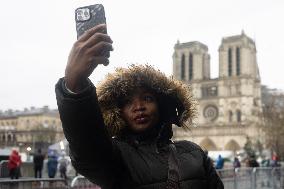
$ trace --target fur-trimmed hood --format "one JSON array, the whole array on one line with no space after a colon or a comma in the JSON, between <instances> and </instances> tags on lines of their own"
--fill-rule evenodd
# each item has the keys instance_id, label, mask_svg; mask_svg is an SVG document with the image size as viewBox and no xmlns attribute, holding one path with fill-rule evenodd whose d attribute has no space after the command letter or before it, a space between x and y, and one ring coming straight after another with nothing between
<instances>
[{"instance_id":1,"label":"fur-trimmed hood","mask_svg":"<svg viewBox=\"0 0 284 189\"><path fill-rule=\"evenodd\" d=\"M170 124L175 124L182 127L188 127L191 123L196 114L196 103L193 99L189 85L184 84L180 81L174 80L176 79L166 77L165 74L149 65L132 65L127 68L117 68L115 72L106 76L105 80L100 83L97 88L98 99L106 125L112 135L117 135L125 126L125 122L122 120L121 113L119 106L119 102L123 99L129 97L134 90L141 87L149 89L159 96L158 98L162 99L163 108L166 112L169 119L166 121Z\"/></svg>"}]
</instances>

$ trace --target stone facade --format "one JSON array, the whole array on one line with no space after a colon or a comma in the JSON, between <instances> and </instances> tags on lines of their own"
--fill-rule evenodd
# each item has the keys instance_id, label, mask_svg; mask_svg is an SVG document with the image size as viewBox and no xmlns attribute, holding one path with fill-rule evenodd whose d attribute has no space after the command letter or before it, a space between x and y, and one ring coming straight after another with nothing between
<instances>
[{"instance_id":1,"label":"stone facade","mask_svg":"<svg viewBox=\"0 0 284 189\"><path fill-rule=\"evenodd\" d=\"M23 111L12 111L12 110L0 113L0 148L10 148L15 147L20 149L20 151L26 151L27 147L31 147L32 152L37 148L41 148L44 150L46 150L48 146L65 138L64 137L58 110L50 110L47 106L42 108L36 108L26 109Z\"/></svg>"},{"instance_id":2,"label":"stone facade","mask_svg":"<svg viewBox=\"0 0 284 189\"><path fill-rule=\"evenodd\" d=\"M173 60L173 74L174 78L181 80L191 86L194 96L198 102L198 117L195 122L195 127L191 127L189 132L179 129L175 130L175 139L180 140L186 139L195 142L208 150L229 150L236 151L242 149L248 137L256 141L261 133L260 128L260 116L262 112L261 93L261 85L256 56L256 49L255 42L243 32L240 35L223 38L219 50L219 78L210 79L210 56L206 45L196 41L185 43L181 43L177 42L174 49Z\"/></svg>"}]
</instances>

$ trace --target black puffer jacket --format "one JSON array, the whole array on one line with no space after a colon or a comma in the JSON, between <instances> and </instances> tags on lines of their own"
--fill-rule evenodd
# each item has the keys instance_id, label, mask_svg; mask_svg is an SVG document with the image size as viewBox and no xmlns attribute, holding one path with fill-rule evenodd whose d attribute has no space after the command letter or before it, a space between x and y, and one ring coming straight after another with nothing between
<instances>
[{"instance_id":1,"label":"black puffer jacket","mask_svg":"<svg viewBox=\"0 0 284 189\"><path fill-rule=\"evenodd\" d=\"M95 87L91 85L79 94L71 94L65 88L63 78L56 84L56 97L65 136L69 142L72 162L77 171L104 189L165 189L168 176L169 138L158 141L151 135L145 135L144 137L128 136L124 136L116 138L111 137L105 126L103 117L99 106ZM177 152L176 154L179 161L179 166L180 180L179 184L181 189L222 189L223 185L211 163L210 159L204 153L201 148L192 142L183 141L174 143Z\"/></svg>"}]
</instances>

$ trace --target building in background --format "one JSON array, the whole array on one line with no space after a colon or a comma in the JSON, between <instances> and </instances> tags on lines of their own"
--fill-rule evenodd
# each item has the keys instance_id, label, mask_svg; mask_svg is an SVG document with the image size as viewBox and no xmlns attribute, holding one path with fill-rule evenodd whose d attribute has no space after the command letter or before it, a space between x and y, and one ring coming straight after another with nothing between
<instances>
[{"instance_id":1,"label":"building in background","mask_svg":"<svg viewBox=\"0 0 284 189\"><path fill-rule=\"evenodd\" d=\"M255 42L242 31L241 35L232 36L223 38L219 50L219 78L210 78L210 56L208 53L208 47L200 42L196 41L184 43L177 42L174 47L173 60L173 74L174 78L181 80L191 86L194 96L198 102L198 117L195 123L196 127L192 127L188 133L181 129L175 129L175 138L178 140L188 139L200 145L205 149L211 151L237 151L243 148L248 138L254 141L263 139L260 136L262 133L260 129L261 121L260 117L262 113L261 88L260 76L257 63Z\"/></svg>"},{"instance_id":2,"label":"building in background","mask_svg":"<svg viewBox=\"0 0 284 189\"><path fill-rule=\"evenodd\" d=\"M0 112L0 148L19 148L21 152L26 152L27 150L33 152L38 148L45 149L50 145L63 139L64 139L63 131L61 126L61 122L59 116L58 110L51 110L46 106L42 108L37 108L31 107L30 109L26 109L22 111L15 111L9 110L4 112Z\"/></svg>"}]
</instances>

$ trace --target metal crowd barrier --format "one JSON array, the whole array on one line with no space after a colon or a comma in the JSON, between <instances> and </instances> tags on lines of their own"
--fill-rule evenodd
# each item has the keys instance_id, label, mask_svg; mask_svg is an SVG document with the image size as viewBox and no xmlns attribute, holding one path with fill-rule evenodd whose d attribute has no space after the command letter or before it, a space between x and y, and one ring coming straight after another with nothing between
<instances>
[{"instance_id":1,"label":"metal crowd barrier","mask_svg":"<svg viewBox=\"0 0 284 189\"><path fill-rule=\"evenodd\" d=\"M231 169L227 169L217 170L218 173L224 184L224 188L227 189L284 189L284 167L280 167L272 168L274 167L269 167L249 168L245 167L243 168Z\"/></svg>"},{"instance_id":2,"label":"metal crowd barrier","mask_svg":"<svg viewBox=\"0 0 284 189\"><path fill-rule=\"evenodd\" d=\"M32 178L34 179L29 178L23 179L25 178L17 179L11 179L5 178L7 179L0 179L0 189L66 189L70 188L66 185L66 181L64 179L60 178L50 178L40 179Z\"/></svg>"},{"instance_id":3,"label":"metal crowd barrier","mask_svg":"<svg viewBox=\"0 0 284 189\"><path fill-rule=\"evenodd\" d=\"M217 172L222 180L224 184L224 189L284 189L284 167L266 167L252 168L244 167L235 169L231 168L219 170ZM71 189L100 189L100 187L88 181L85 177L80 175L74 178L71 182Z\"/></svg>"},{"instance_id":4,"label":"metal crowd barrier","mask_svg":"<svg viewBox=\"0 0 284 189\"><path fill-rule=\"evenodd\" d=\"M101 189L98 185L94 184L88 180L83 176L79 175L80 176L76 176L71 182L71 188L74 189Z\"/></svg>"}]
</instances>

